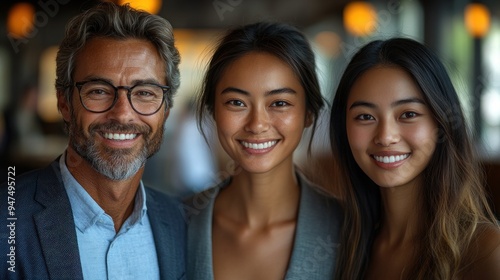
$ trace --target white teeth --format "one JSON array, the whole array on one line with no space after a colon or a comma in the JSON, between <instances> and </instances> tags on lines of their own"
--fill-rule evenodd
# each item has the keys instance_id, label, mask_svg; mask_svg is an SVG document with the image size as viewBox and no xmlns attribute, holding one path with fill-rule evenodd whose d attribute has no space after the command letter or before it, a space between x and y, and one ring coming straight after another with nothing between
<instances>
[{"instance_id":1,"label":"white teeth","mask_svg":"<svg viewBox=\"0 0 500 280\"><path fill-rule=\"evenodd\" d=\"M104 138L112 140L129 140L134 138L138 135L136 134L128 134L110 133L104 133Z\"/></svg>"},{"instance_id":2,"label":"white teeth","mask_svg":"<svg viewBox=\"0 0 500 280\"><path fill-rule=\"evenodd\" d=\"M261 149L265 149L273 146L278 142L274 140L275 141L270 141L262 143L250 143L242 141L241 142L244 147L252 149L260 150Z\"/></svg>"},{"instance_id":3,"label":"white teeth","mask_svg":"<svg viewBox=\"0 0 500 280\"><path fill-rule=\"evenodd\" d=\"M392 163L400 161L405 159L410 155L408 154L402 154L404 155L390 156L374 156L375 160L379 162L386 163Z\"/></svg>"}]
</instances>

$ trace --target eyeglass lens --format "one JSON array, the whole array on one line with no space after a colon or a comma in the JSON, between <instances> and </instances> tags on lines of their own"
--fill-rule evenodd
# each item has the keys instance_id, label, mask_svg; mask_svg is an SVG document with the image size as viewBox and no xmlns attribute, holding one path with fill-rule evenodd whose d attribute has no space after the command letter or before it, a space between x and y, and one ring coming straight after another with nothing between
<instances>
[{"instance_id":1,"label":"eyeglass lens","mask_svg":"<svg viewBox=\"0 0 500 280\"><path fill-rule=\"evenodd\" d=\"M122 88L127 89L130 93L130 97L129 99L133 108L140 114L150 114L154 113L162 106L163 98L163 90L160 86L152 84L139 84L130 88L124 87L115 87L108 83L103 81L91 81L83 84L80 89L80 94L83 105L89 110L95 112L103 112L109 110L114 104L116 94L118 94L118 89Z\"/></svg>"}]
</instances>

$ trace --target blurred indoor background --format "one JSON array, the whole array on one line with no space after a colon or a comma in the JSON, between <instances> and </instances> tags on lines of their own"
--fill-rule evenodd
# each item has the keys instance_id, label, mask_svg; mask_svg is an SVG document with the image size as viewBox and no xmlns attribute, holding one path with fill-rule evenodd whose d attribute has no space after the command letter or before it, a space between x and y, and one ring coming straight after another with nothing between
<instances>
[{"instance_id":1,"label":"blurred indoor background","mask_svg":"<svg viewBox=\"0 0 500 280\"><path fill-rule=\"evenodd\" d=\"M181 86L174 100L175 104L165 125L164 147L147 163L144 181L157 188L176 195L185 194L187 189L195 190L205 188L231 173L232 166L213 139L210 149L200 137L193 122L192 99L199 87L204 68L215 41L228 28L261 20L280 21L294 24L307 35L317 55L317 63L323 94L327 100L331 100L341 73L351 55L362 45L373 39L397 36L411 37L428 45L436 51L445 63L459 93L473 128L488 178L488 188L493 195L492 202L500 207L500 0L487 0L479 2L463 0L382 0L360 1L334 0L160 0L126 1L114 0L118 3L127 2L167 18L174 27L177 46L181 53ZM0 2L0 61L0 147L2 165L1 182L6 180L7 166L16 166L16 174L46 165L64 151L67 141L55 102L55 55L67 21L79 12L100 2L96 0L9 0ZM315 138L311 162L307 160L306 149L309 138L305 138L296 155L297 164L305 169L327 172L332 163L328 161L328 144L327 122L324 116ZM315 177L315 181L328 185L328 178Z\"/></svg>"}]
</instances>

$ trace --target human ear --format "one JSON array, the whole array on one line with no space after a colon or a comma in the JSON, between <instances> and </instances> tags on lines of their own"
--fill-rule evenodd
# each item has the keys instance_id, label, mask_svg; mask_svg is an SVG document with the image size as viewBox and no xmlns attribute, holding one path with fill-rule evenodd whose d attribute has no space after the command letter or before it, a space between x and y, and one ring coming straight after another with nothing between
<instances>
[{"instance_id":1,"label":"human ear","mask_svg":"<svg viewBox=\"0 0 500 280\"><path fill-rule=\"evenodd\" d=\"M305 119L305 124L304 122L305 127L307 127L311 126L314 120L314 116L312 112L308 111L307 111Z\"/></svg>"},{"instance_id":2,"label":"human ear","mask_svg":"<svg viewBox=\"0 0 500 280\"><path fill-rule=\"evenodd\" d=\"M169 116L170 112L170 108L166 110L164 114L164 123L165 123Z\"/></svg>"},{"instance_id":3,"label":"human ear","mask_svg":"<svg viewBox=\"0 0 500 280\"><path fill-rule=\"evenodd\" d=\"M57 106L59 111L60 111L65 122L69 122L71 117L71 109L70 111L71 105L68 101L63 91L59 90L57 92Z\"/></svg>"}]
</instances>

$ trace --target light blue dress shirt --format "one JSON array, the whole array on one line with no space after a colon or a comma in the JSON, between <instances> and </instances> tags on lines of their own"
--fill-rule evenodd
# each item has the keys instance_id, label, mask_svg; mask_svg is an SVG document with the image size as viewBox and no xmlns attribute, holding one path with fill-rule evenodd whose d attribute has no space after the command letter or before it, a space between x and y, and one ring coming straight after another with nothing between
<instances>
[{"instance_id":1,"label":"light blue dress shirt","mask_svg":"<svg viewBox=\"0 0 500 280\"><path fill-rule=\"evenodd\" d=\"M145 190L142 181L135 197L135 205L132 213L123 224L118 233L115 232L114 224L112 218L101 208L75 179L69 171L65 163L65 152L60 160L60 168L62 177L71 205L75 222L78 244L84 279L94 279L98 280L107 279L159 279L159 267L153 235L147 213Z\"/></svg>"}]
</instances>

